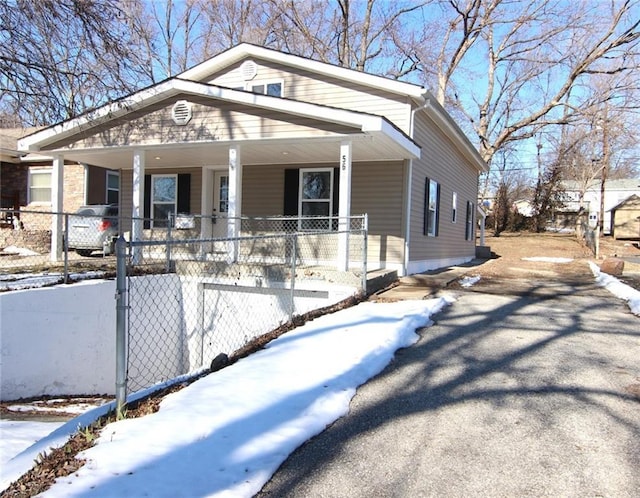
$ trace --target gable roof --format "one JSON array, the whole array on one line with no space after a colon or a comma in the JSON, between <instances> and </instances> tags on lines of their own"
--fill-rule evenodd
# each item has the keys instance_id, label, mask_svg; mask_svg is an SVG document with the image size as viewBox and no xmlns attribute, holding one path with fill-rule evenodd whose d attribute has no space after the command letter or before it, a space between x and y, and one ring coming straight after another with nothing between
<instances>
[{"instance_id":1,"label":"gable roof","mask_svg":"<svg viewBox=\"0 0 640 498\"><path fill-rule=\"evenodd\" d=\"M17 145L20 150L37 151L73 136L78 133L117 119L176 95L188 94L266 109L352 127L365 133L380 133L391 138L414 157L420 157L420 147L385 118L380 116L283 98L264 95L181 79L176 77L137 92L73 119L57 124L19 140Z\"/></svg>"},{"instance_id":2,"label":"gable roof","mask_svg":"<svg viewBox=\"0 0 640 498\"><path fill-rule=\"evenodd\" d=\"M640 209L640 196L636 195L637 194L633 194L628 197L612 208L608 211L615 211L620 208L624 207L628 204L631 205L635 204L637 207L637 209Z\"/></svg>"},{"instance_id":3,"label":"gable roof","mask_svg":"<svg viewBox=\"0 0 640 498\"><path fill-rule=\"evenodd\" d=\"M202 81L212 74L248 57L253 57L282 64L287 66L337 78L348 82L363 84L367 86L419 99L429 92L422 86L387 78L303 57L248 43L241 43L193 67L178 75L179 78L196 81Z\"/></svg>"}]
</instances>

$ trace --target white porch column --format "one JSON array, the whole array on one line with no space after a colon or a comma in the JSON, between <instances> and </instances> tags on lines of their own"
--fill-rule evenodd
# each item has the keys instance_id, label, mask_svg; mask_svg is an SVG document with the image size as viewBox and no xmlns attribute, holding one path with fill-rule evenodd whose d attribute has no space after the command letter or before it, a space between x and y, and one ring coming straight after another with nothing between
<instances>
[{"instance_id":1,"label":"white porch column","mask_svg":"<svg viewBox=\"0 0 640 498\"><path fill-rule=\"evenodd\" d=\"M201 211L202 218L201 227L201 238L207 239L212 237L213 233L211 217L215 206L213 205L214 199L214 170L203 166L202 171Z\"/></svg>"},{"instance_id":2,"label":"white porch column","mask_svg":"<svg viewBox=\"0 0 640 498\"><path fill-rule=\"evenodd\" d=\"M62 213L63 209L64 170L64 159L63 155L56 155L53 159L51 181L51 205L53 213ZM51 227L52 232L51 237L51 244L50 261L58 261L62 258L63 244L63 225L64 215L55 214L52 216Z\"/></svg>"},{"instance_id":3,"label":"white porch column","mask_svg":"<svg viewBox=\"0 0 640 498\"><path fill-rule=\"evenodd\" d=\"M144 215L144 186L145 164L145 150L135 149L133 155L133 173L132 216L131 241L138 241L142 239L143 233L144 223L142 219ZM142 247L136 247L133 251L133 264L139 264L142 259Z\"/></svg>"},{"instance_id":4,"label":"white porch column","mask_svg":"<svg viewBox=\"0 0 640 498\"><path fill-rule=\"evenodd\" d=\"M351 200L352 155L352 144L349 140L341 143L340 150L340 160L339 173L340 177L339 188L339 232L341 232L338 237L338 259L337 268L341 271L347 271L349 266L349 218L351 214L350 204Z\"/></svg>"},{"instance_id":5,"label":"white porch column","mask_svg":"<svg viewBox=\"0 0 640 498\"><path fill-rule=\"evenodd\" d=\"M229 148L229 179L228 202L228 218L227 237L232 238L240 236L241 222L240 217L242 213L242 175L243 169L242 167L240 145L234 145ZM237 261L239 254L239 244L235 240L229 247L229 258L233 261Z\"/></svg>"}]
</instances>

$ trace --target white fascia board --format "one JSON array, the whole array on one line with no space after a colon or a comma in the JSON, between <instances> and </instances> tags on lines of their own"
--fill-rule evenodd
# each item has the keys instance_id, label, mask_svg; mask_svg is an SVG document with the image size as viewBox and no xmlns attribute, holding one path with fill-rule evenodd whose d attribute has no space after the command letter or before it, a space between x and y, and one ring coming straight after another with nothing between
<instances>
[{"instance_id":1,"label":"white fascia board","mask_svg":"<svg viewBox=\"0 0 640 498\"><path fill-rule=\"evenodd\" d=\"M62 122L18 140L17 145L20 151L39 151L42 147L76 133L87 126L92 127L107 121L126 115L132 111L155 102L170 95L175 86L172 79L105 105L78 117Z\"/></svg>"},{"instance_id":2,"label":"white fascia board","mask_svg":"<svg viewBox=\"0 0 640 498\"><path fill-rule=\"evenodd\" d=\"M316 73L322 74L351 82L363 84L375 88L410 97L419 98L425 93L425 88L421 86L387 78L302 57L250 44L242 43L178 75L178 78L193 80L200 80L217 71L221 70L246 57L254 57L270 61Z\"/></svg>"},{"instance_id":3,"label":"white fascia board","mask_svg":"<svg viewBox=\"0 0 640 498\"><path fill-rule=\"evenodd\" d=\"M409 153L411 157L408 157L415 159L421 157L421 149L419 145L415 143L412 139L396 128L391 123L385 119L380 117L375 120L368 121L363 127L363 132L379 132L390 138Z\"/></svg>"},{"instance_id":4,"label":"white fascia board","mask_svg":"<svg viewBox=\"0 0 640 498\"><path fill-rule=\"evenodd\" d=\"M480 172L487 172L489 168L485 161L483 160L478 151L469 140L468 138L453 119L446 111L429 93L423 95L425 102L425 109L427 114L445 133L474 166Z\"/></svg>"}]
</instances>

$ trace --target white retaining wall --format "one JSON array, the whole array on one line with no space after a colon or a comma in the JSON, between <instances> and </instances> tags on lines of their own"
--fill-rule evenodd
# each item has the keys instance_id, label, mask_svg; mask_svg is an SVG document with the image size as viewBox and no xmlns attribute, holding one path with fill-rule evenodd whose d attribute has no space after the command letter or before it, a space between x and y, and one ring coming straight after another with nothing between
<instances>
[{"instance_id":1,"label":"white retaining wall","mask_svg":"<svg viewBox=\"0 0 640 498\"><path fill-rule=\"evenodd\" d=\"M48 395L115 394L115 281L99 280L45 288L0 293L0 400L7 400ZM239 346L238 339L247 340L267 332L288 320L287 312L290 305L290 290L281 288L265 288L263 293L223 290L212 288L206 291L203 285L207 279L188 279L171 274L134 277L130 280L130 310L137 334L142 334L143 341L130 345L129 378L132 387L147 378L151 367L155 381L166 380L198 367L202 361L207 365L218 352L230 353ZM295 313L299 314L336 303L354 294L356 288L316 282L298 281L296 285L297 290L322 291L324 296L295 296ZM233 321L221 320L223 312L234 317Z\"/></svg>"},{"instance_id":2,"label":"white retaining wall","mask_svg":"<svg viewBox=\"0 0 640 498\"><path fill-rule=\"evenodd\" d=\"M76 394L114 394L115 385L115 281L99 280L45 288L0 293L0 399L6 400L47 395Z\"/></svg>"}]
</instances>

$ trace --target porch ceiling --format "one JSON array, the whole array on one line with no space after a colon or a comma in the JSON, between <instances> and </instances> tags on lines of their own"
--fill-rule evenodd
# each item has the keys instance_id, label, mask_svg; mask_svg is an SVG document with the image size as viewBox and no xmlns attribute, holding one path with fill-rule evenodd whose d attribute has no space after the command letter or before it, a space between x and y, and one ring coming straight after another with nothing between
<instances>
[{"instance_id":1,"label":"porch ceiling","mask_svg":"<svg viewBox=\"0 0 640 498\"><path fill-rule=\"evenodd\" d=\"M338 163L341 141L352 140L352 161L404 160L413 157L407 150L385 134L376 132L348 136L282 140L270 140L241 142L241 160L244 165L262 164ZM146 151L146 168L200 167L205 166L228 166L228 150L231 143L227 142L161 145L152 145L135 147ZM73 150L60 151L66 159L114 169L132 169L134 147Z\"/></svg>"}]
</instances>

